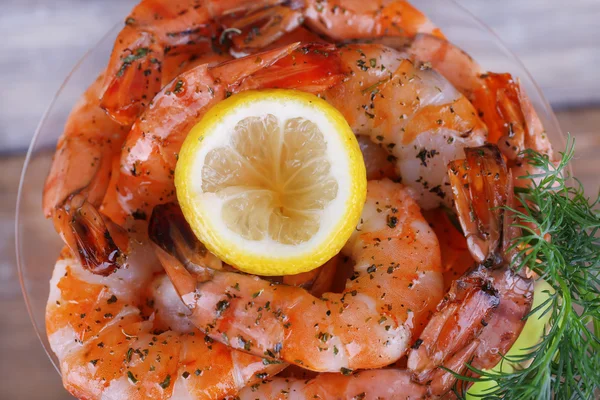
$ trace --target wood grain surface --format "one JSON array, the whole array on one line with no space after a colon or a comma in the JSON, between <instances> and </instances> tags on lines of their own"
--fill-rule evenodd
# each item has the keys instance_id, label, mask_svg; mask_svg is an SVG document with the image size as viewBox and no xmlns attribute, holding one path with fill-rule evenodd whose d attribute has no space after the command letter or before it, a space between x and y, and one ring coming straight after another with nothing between
<instances>
[{"instance_id":1,"label":"wood grain surface","mask_svg":"<svg viewBox=\"0 0 600 400\"><path fill-rule=\"evenodd\" d=\"M24 158L23 153L41 115L68 72L79 58L113 25L123 19L136 0L0 0L0 30L4 45L0 61L0 346L0 399L67 399L71 397L62 389L59 377L44 352L31 326L20 291L14 253L14 221L15 201L20 172ZM507 0L494 2L481 0L457 0L495 30L525 64L555 107L563 132L569 132L576 138L577 148L573 168L589 195L597 193L600 187L600 80L596 77L600 58L600 0L577 0L566 2L559 0ZM42 173L36 179L41 187L44 177ZM39 207L38 203L27 207Z\"/></svg>"},{"instance_id":2,"label":"wood grain surface","mask_svg":"<svg viewBox=\"0 0 600 400\"><path fill-rule=\"evenodd\" d=\"M4 38L0 64L0 154L26 150L40 117L74 64L113 26L121 21L137 0L0 0L0 36ZM474 0L456 0L490 26L514 53L522 60L553 105L560 108L600 103L600 80L597 76L600 56L600 0L508 0L496 1Z\"/></svg>"}]
</instances>

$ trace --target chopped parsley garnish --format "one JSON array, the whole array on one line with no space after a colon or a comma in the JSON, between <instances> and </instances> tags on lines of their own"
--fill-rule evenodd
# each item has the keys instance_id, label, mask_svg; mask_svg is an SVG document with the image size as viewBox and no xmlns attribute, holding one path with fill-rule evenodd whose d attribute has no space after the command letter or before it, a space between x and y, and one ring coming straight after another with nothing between
<instances>
[{"instance_id":1,"label":"chopped parsley garnish","mask_svg":"<svg viewBox=\"0 0 600 400\"><path fill-rule=\"evenodd\" d=\"M216 306L217 317L220 317L223 313L230 305L229 301L225 300L222 300L218 302Z\"/></svg>"},{"instance_id":2,"label":"chopped parsley garnish","mask_svg":"<svg viewBox=\"0 0 600 400\"><path fill-rule=\"evenodd\" d=\"M169 387L171 380L171 376L169 375L167 375L164 380L164 381L159 384L163 389L167 389L165 388Z\"/></svg>"}]
</instances>

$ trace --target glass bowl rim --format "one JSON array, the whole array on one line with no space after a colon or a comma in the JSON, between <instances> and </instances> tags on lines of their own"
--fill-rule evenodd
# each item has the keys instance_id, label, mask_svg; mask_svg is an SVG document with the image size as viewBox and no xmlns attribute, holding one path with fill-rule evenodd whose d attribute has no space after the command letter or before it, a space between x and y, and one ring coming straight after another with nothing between
<instances>
[{"instance_id":1,"label":"glass bowl rim","mask_svg":"<svg viewBox=\"0 0 600 400\"><path fill-rule=\"evenodd\" d=\"M23 199L24 183L27 171L43 126L61 94L75 73L87 59L99 46L103 42L121 26L123 22L117 22L92 46L86 51L74 65L64 79L41 116L29 145L20 175L15 210L15 241L16 263L20 287L25 305L34 330L44 350L54 367L60 375L60 369L50 351L46 346L42 336L46 332L36 322L25 284L23 261L21 254L20 226L21 218L21 204ZM478 17L456 0L445 0L471 20L478 28L483 30L493 37L497 45L521 70L532 86L539 98L539 106L545 110L550 123L558 134L553 140L553 146L563 148L565 144L565 135L552 108L538 84L521 60L504 42L500 36ZM568 171L572 174L572 167L568 165Z\"/></svg>"},{"instance_id":2,"label":"glass bowl rim","mask_svg":"<svg viewBox=\"0 0 600 400\"><path fill-rule=\"evenodd\" d=\"M20 228L21 216L21 205L23 197L24 186L24 182L35 147L41 133L42 128L48 116L53 109L59 96L65 88L74 74L91 54L97 49L99 45L111 35L122 24L119 22L113 25L99 40L84 53L74 65L64 79L41 116L40 120L37 125L33 136L29 144L28 148L20 175L17 195L16 199L14 231L15 235L15 244L16 262L20 287L23 298L29 317L30 321L44 351L47 355L54 367L60 375L60 369L49 349L45 346L44 341L41 335L44 333L37 325L25 285L25 280L23 272L23 262L21 254Z\"/></svg>"}]
</instances>

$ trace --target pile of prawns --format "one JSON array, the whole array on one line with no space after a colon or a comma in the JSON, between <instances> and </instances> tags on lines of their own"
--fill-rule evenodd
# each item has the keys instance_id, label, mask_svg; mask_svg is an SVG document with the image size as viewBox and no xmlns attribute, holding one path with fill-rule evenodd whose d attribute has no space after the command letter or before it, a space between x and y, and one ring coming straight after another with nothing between
<instances>
[{"instance_id":1,"label":"pile of prawns","mask_svg":"<svg viewBox=\"0 0 600 400\"><path fill-rule=\"evenodd\" d=\"M519 84L508 74L485 73L468 55L448 42L436 26L406 1L264 0L147 0L134 8L117 38L108 65L73 108L60 141L44 189L43 208L66 243L53 272L46 314L47 336L60 365L64 387L81 399L141 399L146 398L231 399L413 399L451 397L455 378L448 370L467 374L466 362L479 369L494 367L518 337L532 304L533 279L511 268L511 239L519 234L503 206L512 206L514 176L523 176L528 167L519 154L527 147L552 157L552 149L538 117ZM368 191L361 222L340 254L313 272L270 279L241 273L209 253L190 230L176 202L173 175L179 150L188 131L212 105L237 92L263 88L287 88L316 93L341 111L358 137L367 168ZM461 227L450 221L455 212Z\"/></svg>"}]
</instances>

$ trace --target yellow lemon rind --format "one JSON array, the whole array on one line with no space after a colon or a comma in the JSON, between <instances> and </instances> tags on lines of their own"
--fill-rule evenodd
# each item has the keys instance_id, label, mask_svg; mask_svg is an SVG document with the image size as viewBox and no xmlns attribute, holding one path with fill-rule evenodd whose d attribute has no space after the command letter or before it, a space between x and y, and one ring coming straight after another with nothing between
<instances>
[{"instance_id":1,"label":"yellow lemon rind","mask_svg":"<svg viewBox=\"0 0 600 400\"><path fill-rule=\"evenodd\" d=\"M245 272L261 275L288 275L309 271L323 264L340 251L358 223L366 197L366 170L356 137L341 114L333 107L323 100L311 94L293 90L271 89L258 91L248 91L233 96L220 102L209 110L197 125L192 128L186 138L179 155L179 161L175 171L175 183L177 190L177 197L185 217L195 234L206 247L225 262ZM279 256L254 254L243 248L239 248L233 243L223 241L215 227L210 224L209 219L202 217L210 211L195 202L195 196L190 190L190 183L194 155L202 145L206 132L216 133L212 128L238 107L246 104L258 98L263 99L270 98L274 101L299 101L317 108L323 113L336 128L336 132L342 139L350 168L349 174L352 178L352 184L345 206L346 212L344 218L340 219L324 241L310 251L292 256ZM181 160L191 160L186 163Z\"/></svg>"}]
</instances>

